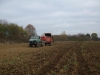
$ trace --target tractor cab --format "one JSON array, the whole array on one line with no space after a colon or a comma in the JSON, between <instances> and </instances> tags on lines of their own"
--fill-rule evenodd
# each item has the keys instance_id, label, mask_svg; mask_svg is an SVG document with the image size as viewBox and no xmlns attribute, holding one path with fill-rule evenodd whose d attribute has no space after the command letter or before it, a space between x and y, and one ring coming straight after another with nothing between
<instances>
[{"instance_id":1,"label":"tractor cab","mask_svg":"<svg viewBox=\"0 0 100 75\"><path fill-rule=\"evenodd\" d=\"M31 38L29 40L29 46L33 47L31 46L34 46L32 45L37 46L41 44L42 46L42 39L41 41L40 36L31 36Z\"/></svg>"}]
</instances>

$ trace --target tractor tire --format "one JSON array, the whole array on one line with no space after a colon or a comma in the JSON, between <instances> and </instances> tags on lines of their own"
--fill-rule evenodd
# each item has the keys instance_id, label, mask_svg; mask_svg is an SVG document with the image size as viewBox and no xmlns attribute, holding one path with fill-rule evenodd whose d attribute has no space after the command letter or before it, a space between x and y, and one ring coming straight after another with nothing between
<instances>
[{"instance_id":1,"label":"tractor tire","mask_svg":"<svg viewBox=\"0 0 100 75\"><path fill-rule=\"evenodd\" d=\"M36 45L33 46L37 47L37 43Z\"/></svg>"},{"instance_id":2,"label":"tractor tire","mask_svg":"<svg viewBox=\"0 0 100 75\"><path fill-rule=\"evenodd\" d=\"M29 45L29 47L32 47L34 45Z\"/></svg>"},{"instance_id":3,"label":"tractor tire","mask_svg":"<svg viewBox=\"0 0 100 75\"><path fill-rule=\"evenodd\" d=\"M31 48L33 46L31 41L29 45Z\"/></svg>"}]
</instances>

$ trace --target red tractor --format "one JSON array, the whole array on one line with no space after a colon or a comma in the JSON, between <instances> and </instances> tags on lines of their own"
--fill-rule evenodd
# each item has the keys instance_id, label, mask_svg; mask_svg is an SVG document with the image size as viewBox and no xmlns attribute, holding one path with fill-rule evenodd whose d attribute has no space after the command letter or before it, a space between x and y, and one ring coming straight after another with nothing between
<instances>
[{"instance_id":1,"label":"red tractor","mask_svg":"<svg viewBox=\"0 0 100 75\"><path fill-rule=\"evenodd\" d=\"M44 35L40 37L41 39L45 44L45 45L50 44L48 45L52 45L53 40L53 36L52 38L51 33L44 33Z\"/></svg>"}]
</instances>

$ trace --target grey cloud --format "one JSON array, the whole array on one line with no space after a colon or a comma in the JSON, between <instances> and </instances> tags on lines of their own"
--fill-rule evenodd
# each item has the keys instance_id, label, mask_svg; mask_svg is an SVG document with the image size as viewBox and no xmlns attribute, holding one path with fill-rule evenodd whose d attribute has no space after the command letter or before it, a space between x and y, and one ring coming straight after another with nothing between
<instances>
[{"instance_id":1,"label":"grey cloud","mask_svg":"<svg viewBox=\"0 0 100 75\"><path fill-rule=\"evenodd\" d=\"M52 32L54 34L59 34L63 31L66 31L67 34L87 33L90 33L95 32L99 34L100 37L99 29L100 27L100 1L98 0L22 0L24 1L18 0L0 0L2 1L0 5L1 7L0 14L0 18L2 19L6 19L11 22L18 23L16 24L21 25L25 28L26 25L30 23L34 25L36 27L37 31L38 34L40 35L45 32Z\"/></svg>"}]
</instances>

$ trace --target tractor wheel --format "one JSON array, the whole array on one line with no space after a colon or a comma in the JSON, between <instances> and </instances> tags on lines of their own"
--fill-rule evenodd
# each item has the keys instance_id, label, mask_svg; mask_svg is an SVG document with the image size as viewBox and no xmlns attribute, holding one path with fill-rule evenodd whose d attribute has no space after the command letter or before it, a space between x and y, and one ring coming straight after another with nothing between
<instances>
[{"instance_id":1,"label":"tractor wheel","mask_svg":"<svg viewBox=\"0 0 100 75\"><path fill-rule=\"evenodd\" d=\"M34 45L29 45L31 47Z\"/></svg>"},{"instance_id":2,"label":"tractor wheel","mask_svg":"<svg viewBox=\"0 0 100 75\"><path fill-rule=\"evenodd\" d=\"M29 45L31 48L33 46L31 42Z\"/></svg>"},{"instance_id":3,"label":"tractor wheel","mask_svg":"<svg viewBox=\"0 0 100 75\"><path fill-rule=\"evenodd\" d=\"M34 46L37 47L36 43Z\"/></svg>"}]
</instances>

